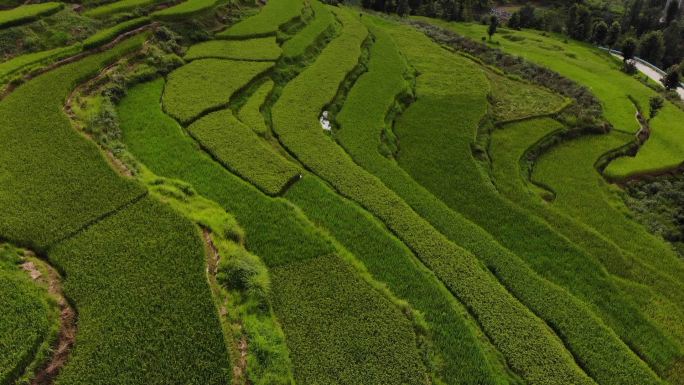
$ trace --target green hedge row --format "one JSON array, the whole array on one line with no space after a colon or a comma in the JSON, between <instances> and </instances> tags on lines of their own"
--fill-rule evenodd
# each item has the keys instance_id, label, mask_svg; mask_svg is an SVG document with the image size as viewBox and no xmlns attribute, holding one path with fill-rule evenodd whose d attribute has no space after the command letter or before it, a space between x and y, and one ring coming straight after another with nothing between
<instances>
[{"instance_id":1,"label":"green hedge row","mask_svg":"<svg viewBox=\"0 0 684 385\"><path fill-rule=\"evenodd\" d=\"M238 116L241 121L259 135L263 137L268 137L270 131L262 114L261 109L265 102L268 96L272 91L275 83L269 79L263 84L252 94L244 105L239 110Z\"/></svg>"},{"instance_id":2,"label":"green hedge row","mask_svg":"<svg viewBox=\"0 0 684 385\"><path fill-rule=\"evenodd\" d=\"M141 17L139 18L133 19L123 22L112 27L101 30L83 41L83 49L90 49L102 46L112 41L122 34L133 30L150 22L150 17Z\"/></svg>"},{"instance_id":3,"label":"green hedge row","mask_svg":"<svg viewBox=\"0 0 684 385\"><path fill-rule=\"evenodd\" d=\"M541 276L561 286L597 310L597 315L624 340L627 345L661 374L679 354L679 348L630 301L608 275L599 261L556 232L544 221L510 202L497 193L479 161L473 156L473 144L479 124L487 111L487 80L484 74L468 60L456 55L425 55L425 44L417 44L414 38L401 38L397 43L421 75L417 79L418 100L405 111L396 122L395 131L401 143L401 151L397 162L416 180L455 211L459 212L491 234L500 244L517 255ZM630 378L639 378L642 383L654 382L656 378L649 368L623 346L625 357L632 357L630 369L624 371L620 380L611 375L616 367L613 361L601 362L590 372L595 376L605 376L607 380L624 381ZM577 333L578 338L582 337L580 330L566 328L565 333ZM576 319L572 322L579 328L589 327ZM521 229L535 236L521 236Z\"/></svg>"},{"instance_id":4,"label":"green hedge row","mask_svg":"<svg viewBox=\"0 0 684 385\"><path fill-rule=\"evenodd\" d=\"M511 367L529 381L543 384L582 383L593 383L575 363L562 344L546 325L508 293L486 270L473 255L450 242L413 211L407 204L378 180L362 170L319 127L318 116L327 103L334 98L347 73L354 69L361 51L361 46L367 35L366 28L346 9L335 9L343 25L342 34L325 48L314 64L285 86L281 96L273 108L273 127L281 142L305 165L333 185L338 192L358 202L381 220L442 280L452 293L468 307L497 348L503 353Z\"/></svg>"},{"instance_id":5,"label":"green hedge row","mask_svg":"<svg viewBox=\"0 0 684 385\"><path fill-rule=\"evenodd\" d=\"M0 11L0 29L6 28L17 25L31 22L40 18L57 12L63 8L65 4L58 2L47 2L43 3L22 5L12 9Z\"/></svg>"},{"instance_id":6,"label":"green hedge row","mask_svg":"<svg viewBox=\"0 0 684 385\"><path fill-rule=\"evenodd\" d=\"M272 272L274 309L282 322L295 370L295 380L300 383L333 384L354 384L367 383L366 378L373 376L389 384L416 383L416 377L423 372L416 365L420 360L415 349L415 335L407 332L407 318L389 303L381 299L382 295L356 277L346 264L341 265L338 257L331 257L341 250L289 202L278 198L270 198L228 171L197 148L196 143L170 118L162 112L158 102L164 83L160 80L136 86L122 102L119 109L124 142L135 157L158 175L188 182L203 196L216 202L233 214L245 231L245 246L253 253L260 256ZM330 308L315 299L324 292L338 303ZM332 267L338 279L326 278ZM407 367L416 372L408 374L401 366L410 363ZM368 331L368 324L381 326ZM369 306L364 306L355 297L363 299ZM345 303L355 311L347 311Z\"/></svg>"},{"instance_id":7,"label":"green hedge row","mask_svg":"<svg viewBox=\"0 0 684 385\"><path fill-rule=\"evenodd\" d=\"M202 114L227 106L233 94L246 86L257 77L273 67L273 63L265 62L250 62L213 59L201 59L192 62L174 71L169 75L162 99L165 111L178 120L183 124L187 124L202 116Z\"/></svg>"},{"instance_id":8,"label":"green hedge row","mask_svg":"<svg viewBox=\"0 0 684 385\"><path fill-rule=\"evenodd\" d=\"M259 13L241 21L222 32L216 34L216 37L230 39L242 39L274 35L278 31L280 26L285 25L301 17L304 4L303 0L275 0L269 2L261 9Z\"/></svg>"},{"instance_id":9,"label":"green hedge row","mask_svg":"<svg viewBox=\"0 0 684 385\"><path fill-rule=\"evenodd\" d=\"M231 110L225 109L208 115L198 120L188 127L189 132L200 144L203 148L228 169L247 180L269 195L277 195L292 181L299 177L301 170L291 162L285 159L248 127L236 119Z\"/></svg>"},{"instance_id":10,"label":"green hedge row","mask_svg":"<svg viewBox=\"0 0 684 385\"><path fill-rule=\"evenodd\" d=\"M316 42L334 33L336 20L332 13L327 6L316 0L312 1L312 8L314 12L314 18L300 31L294 36L282 44L284 58L291 60L304 56L310 48L316 45Z\"/></svg>"},{"instance_id":11,"label":"green hedge row","mask_svg":"<svg viewBox=\"0 0 684 385\"><path fill-rule=\"evenodd\" d=\"M110 168L101 152L84 137L75 132L63 110L64 99L78 82L92 76L105 65L128 51L139 48L145 36L137 36L123 42L105 53L90 56L76 63L64 66L42 75L17 88L0 103L0 162L3 166L0 176L0 218L0 233L2 237L37 250L43 250L49 245L77 231L84 225L124 205L144 193L143 189L131 182L125 181Z\"/></svg>"},{"instance_id":12,"label":"green hedge row","mask_svg":"<svg viewBox=\"0 0 684 385\"><path fill-rule=\"evenodd\" d=\"M192 60L204 58L213 58L239 60L270 61L274 61L278 59L282 52L281 48L277 44L275 36L245 40L212 40L194 45L189 48L184 58L187 60Z\"/></svg>"}]
</instances>

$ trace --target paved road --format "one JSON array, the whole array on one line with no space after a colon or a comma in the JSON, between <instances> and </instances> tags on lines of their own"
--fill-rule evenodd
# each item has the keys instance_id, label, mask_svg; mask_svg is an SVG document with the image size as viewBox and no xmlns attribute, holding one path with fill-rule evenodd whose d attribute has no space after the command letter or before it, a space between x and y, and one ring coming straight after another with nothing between
<instances>
[{"instance_id":1,"label":"paved road","mask_svg":"<svg viewBox=\"0 0 684 385\"><path fill-rule=\"evenodd\" d=\"M660 73L649 66L642 63L638 61L633 61L638 70L646 75L661 85L660 80L663 76ZM684 88L680 87L676 90L681 97L684 101ZM613 56L622 60L622 56L615 53L611 53Z\"/></svg>"}]
</instances>

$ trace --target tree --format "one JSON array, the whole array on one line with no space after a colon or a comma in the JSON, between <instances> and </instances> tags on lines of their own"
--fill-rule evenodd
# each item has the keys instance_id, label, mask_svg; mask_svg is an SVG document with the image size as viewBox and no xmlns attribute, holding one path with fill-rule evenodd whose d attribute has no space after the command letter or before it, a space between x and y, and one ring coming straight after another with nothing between
<instances>
[{"instance_id":1,"label":"tree","mask_svg":"<svg viewBox=\"0 0 684 385\"><path fill-rule=\"evenodd\" d=\"M674 65L669 67L665 75L661 80L661 81L666 89L671 90L678 88L680 85L680 74L678 66Z\"/></svg>"},{"instance_id":2,"label":"tree","mask_svg":"<svg viewBox=\"0 0 684 385\"><path fill-rule=\"evenodd\" d=\"M488 28L487 33L489 36L489 40L491 41L493 35L496 33L498 25L498 18L495 16L491 16L489 23L489 27Z\"/></svg>"},{"instance_id":3,"label":"tree","mask_svg":"<svg viewBox=\"0 0 684 385\"><path fill-rule=\"evenodd\" d=\"M603 21L600 21L594 25L592 40L598 44L603 44L603 43L606 39L608 32L608 28L607 24Z\"/></svg>"},{"instance_id":4,"label":"tree","mask_svg":"<svg viewBox=\"0 0 684 385\"><path fill-rule=\"evenodd\" d=\"M663 32L664 44L665 49L662 61L664 67L666 68L674 64L678 64L683 57L684 53L684 31L681 26L681 23L677 21L672 21L669 25Z\"/></svg>"},{"instance_id":5,"label":"tree","mask_svg":"<svg viewBox=\"0 0 684 385\"><path fill-rule=\"evenodd\" d=\"M665 21L668 25L673 21L675 20L679 12L679 0L673 0L671 1L670 1L666 9Z\"/></svg>"},{"instance_id":6,"label":"tree","mask_svg":"<svg viewBox=\"0 0 684 385\"><path fill-rule=\"evenodd\" d=\"M515 29L519 29L521 28L520 15L518 12L514 12L508 21L508 27Z\"/></svg>"},{"instance_id":7,"label":"tree","mask_svg":"<svg viewBox=\"0 0 684 385\"><path fill-rule=\"evenodd\" d=\"M527 28L534 27L536 24L535 9L532 5L528 3L523 6L519 11L519 19L521 28Z\"/></svg>"},{"instance_id":8,"label":"tree","mask_svg":"<svg viewBox=\"0 0 684 385\"><path fill-rule=\"evenodd\" d=\"M635 38L629 37L623 41L621 48L623 58L623 62L627 63L626 62L634 57L635 52L636 54L637 46L637 42Z\"/></svg>"},{"instance_id":9,"label":"tree","mask_svg":"<svg viewBox=\"0 0 684 385\"><path fill-rule=\"evenodd\" d=\"M397 9L397 14L402 17L404 17L408 15L410 11L408 0L399 0L398 6Z\"/></svg>"},{"instance_id":10,"label":"tree","mask_svg":"<svg viewBox=\"0 0 684 385\"><path fill-rule=\"evenodd\" d=\"M658 96L654 96L649 99L649 106L650 110L649 115L649 121L653 119L664 105L664 100L662 97Z\"/></svg>"},{"instance_id":11,"label":"tree","mask_svg":"<svg viewBox=\"0 0 684 385\"><path fill-rule=\"evenodd\" d=\"M614 21L611 25L608 31L608 33L605 42L611 49L617 42L619 38L621 33L621 29L620 24L616 21Z\"/></svg>"},{"instance_id":12,"label":"tree","mask_svg":"<svg viewBox=\"0 0 684 385\"><path fill-rule=\"evenodd\" d=\"M568 10L568 16L566 20L566 29L568 34L573 38L580 40L587 40L591 29L591 14L588 8L582 4L573 4Z\"/></svg>"},{"instance_id":13,"label":"tree","mask_svg":"<svg viewBox=\"0 0 684 385\"><path fill-rule=\"evenodd\" d=\"M652 31L642 36L639 45L639 53L640 57L652 63L656 64L660 63L663 56L664 50L664 41L662 32L658 31Z\"/></svg>"},{"instance_id":14,"label":"tree","mask_svg":"<svg viewBox=\"0 0 684 385\"><path fill-rule=\"evenodd\" d=\"M624 30L626 30L630 27L634 27L634 26L638 25L642 10L643 6L643 0L633 0L631 4L630 8L625 18L626 24Z\"/></svg>"}]
</instances>

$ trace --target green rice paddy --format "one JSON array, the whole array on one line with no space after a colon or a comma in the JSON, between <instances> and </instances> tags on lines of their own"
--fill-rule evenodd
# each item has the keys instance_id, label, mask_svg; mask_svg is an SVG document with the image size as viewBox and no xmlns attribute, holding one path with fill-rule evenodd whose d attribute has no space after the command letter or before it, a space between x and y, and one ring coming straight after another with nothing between
<instances>
[{"instance_id":1,"label":"green rice paddy","mask_svg":"<svg viewBox=\"0 0 684 385\"><path fill-rule=\"evenodd\" d=\"M675 169L682 161L681 109L669 101L651 124L651 135L633 156L613 156L633 140L638 127L631 97L644 107L656 92L620 71L618 61L592 46L549 33L502 29L480 48L504 67L509 52L558 73L564 86L584 85L602 104L594 122L583 122L576 115L583 102L527 73L511 74L447 40L453 32L480 41L487 26L417 18L442 29L423 32L414 18L401 19L314 0L273 0L251 4L206 0L173 2L126 0L103 4L84 4L83 16L100 27L90 38L40 52L27 52L0 64L0 309L0 384L83 385L224 385L441 385L676 385L684 382L684 263L672 244L637 223L623 200L622 179ZM10 28L54 11L28 11L45 4L0 11L0 28ZM74 320L59 314L73 308Z\"/></svg>"}]
</instances>

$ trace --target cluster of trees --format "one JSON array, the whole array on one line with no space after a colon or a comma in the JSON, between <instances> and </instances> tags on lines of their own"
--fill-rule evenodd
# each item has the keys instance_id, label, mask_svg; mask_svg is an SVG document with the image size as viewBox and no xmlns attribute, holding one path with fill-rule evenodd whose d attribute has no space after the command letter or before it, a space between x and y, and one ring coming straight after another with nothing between
<instances>
[{"instance_id":1,"label":"cluster of trees","mask_svg":"<svg viewBox=\"0 0 684 385\"><path fill-rule=\"evenodd\" d=\"M496 27L507 19L507 27L512 28L531 28L563 33L576 40L585 41L622 50L625 54L626 60L636 56L668 70L668 78L678 77L684 69L684 64L680 65L684 57L684 10L680 8L680 0L624 0L623 11L619 12L612 10L607 1L601 6L595 0L590 5L584 0L545 0L533 2L544 6L536 7L529 2L511 15L501 14L492 8L493 0L361 0L362 6L379 12L396 13L402 16L411 15L420 15L445 19L452 21L472 20L481 18L483 23L491 25L488 32L490 36L496 31Z\"/></svg>"},{"instance_id":2,"label":"cluster of trees","mask_svg":"<svg viewBox=\"0 0 684 385\"><path fill-rule=\"evenodd\" d=\"M410 15L419 15L438 18L453 21L471 20L480 14L487 13L491 10L491 0L362 0L361 3L364 8L370 9L381 12L392 13L396 13L402 16Z\"/></svg>"},{"instance_id":3,"label":"cluster of trees","mask_svg":"<svg viewBox=\"0 0 684 385\"><path fill-rule=\"evenodd\" d=\"M550 7L540 10L528 4L512 14L508 21L508 26L512 28L535 28L563 32L574 39L620 49L623 53L626 62L635 56L639 57L658 66L668 69L663 82L669 89L677 86L680 74L684 69L684 22L679 0L661 1L625 0L625 12L619 14L613 13L604 8L591 8L581 0L570 2L551 2Z\"/></svg>"}]
</instances>

